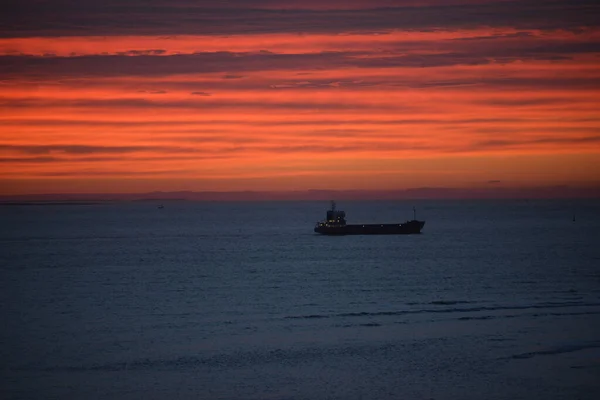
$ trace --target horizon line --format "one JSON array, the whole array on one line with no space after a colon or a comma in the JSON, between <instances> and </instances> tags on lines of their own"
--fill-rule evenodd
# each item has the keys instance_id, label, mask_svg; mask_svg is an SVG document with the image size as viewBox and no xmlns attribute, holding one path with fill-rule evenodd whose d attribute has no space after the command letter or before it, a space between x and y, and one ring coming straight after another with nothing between
<instances>
[{"instance_id":1,"label":"horizon line","mask_svg":"<svg viewBox=\"0 0 600 400\"><path fill-rule=\"evenodd\" d=\"M122 192L106 193L40 193L10 194L0 195L0 203L4 203L17 201L21 202L98 201L124 201L149 200L164 201L168 200L209 201L261 201L284 200L307 200L322 201L336 198L340 200L421 200L436 199L442 200L463 199L556 199L579 198L600 198L600 185L581 187L576 187L565 185L554 185L552 186L524 187L494 187L464 188L442 187L421 187L401 189L317 189L295 190L256 190L218 191L214 190L198 191L185 190L173 191L159 191L126 193Z\"/></svg>"}]
</instances>

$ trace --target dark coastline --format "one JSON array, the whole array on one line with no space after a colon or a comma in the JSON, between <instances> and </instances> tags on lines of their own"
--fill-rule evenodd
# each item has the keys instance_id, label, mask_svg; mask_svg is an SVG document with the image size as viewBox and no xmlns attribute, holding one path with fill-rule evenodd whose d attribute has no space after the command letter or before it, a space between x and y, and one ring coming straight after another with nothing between
<instances>
[{"instance_id":1,"label":"dark coastline","mask_svg":"<svg viewBox=\"0 0 600 400\"><path fill-rule=\"evenodd\" d=\"M160 191L140 193L61 193L0 195L0 205L74 205L111 203L125 201L157 201L161 202L174 201L306 201L355 200L360 201L383 200L449 200L552 199L600 198L600 185L593 185L586 187L564 186L527 187L519 188L502 187L468 188L427 187L390 190L319 190L273 191L250 190L242 191L180 191L164 192Z\"/></svg>"},{"instance_id":2,"label":"dark coastline","mask_svg":"<svg viewBox=\"0 0 600 400\"><path fill-rule=\"evenodd\" d=\"M20 201L18 202L0 202L0 206L60 206L83 205L96 205L110 203L114 203L111 201Z\"/></svg>"}]
</instances>

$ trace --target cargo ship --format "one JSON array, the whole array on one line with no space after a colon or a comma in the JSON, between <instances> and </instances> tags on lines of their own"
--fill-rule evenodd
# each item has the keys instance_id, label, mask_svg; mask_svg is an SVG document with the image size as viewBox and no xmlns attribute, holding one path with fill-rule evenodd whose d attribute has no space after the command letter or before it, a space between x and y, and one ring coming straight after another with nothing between
<instances>
[{"instance_id":1,"label":"cargo ship","mask_svg":"<svg viewBox=\"0 0 600 400\"><path fill-rule=\"evenodd\" d=\"M413 234L419 234L425 225L425 221L418 221L416 218L416 210L413 208L414 215L412 220L401 223L371 224L347 224L345 218L345 212L336 209L336 204L333 200L331 203L331 209L327 211L326 219L317 223L314 229L315 232L326 235L368 235Z\"/></svg>"}]
</instances>

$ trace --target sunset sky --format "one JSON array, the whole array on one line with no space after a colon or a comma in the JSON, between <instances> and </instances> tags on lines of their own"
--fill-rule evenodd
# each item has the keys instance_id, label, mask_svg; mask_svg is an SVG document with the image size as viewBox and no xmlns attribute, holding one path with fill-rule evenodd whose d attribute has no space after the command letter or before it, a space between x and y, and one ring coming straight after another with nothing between
<instances>
[{"instance_id":1,"label":"sunset sky","mask_svg":"<svg viewBox=\"0 0 600 400\"><path fill-rule=\"evenodd\" d=\"M482 188L489 187L600 186L600 7L597 1L581 0L318 0L131 0L8 0L0 8L0 194L178 191L275 191L321 189L391 190L421 187Z\"/></svg>"}]
</instances>

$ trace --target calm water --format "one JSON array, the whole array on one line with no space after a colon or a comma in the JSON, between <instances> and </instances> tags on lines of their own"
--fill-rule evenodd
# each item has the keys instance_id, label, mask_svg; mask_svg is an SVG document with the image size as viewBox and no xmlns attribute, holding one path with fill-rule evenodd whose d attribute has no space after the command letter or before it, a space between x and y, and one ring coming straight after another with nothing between
<instances>
[{"instance_id":1,"label":"calm water","mask_svg":"<svg viewBox=\"0 0 600 400\"><path fill-rule=\"evenodd\" d=\"M597 399L600 392L600 201L515 201L445 202L413 202L339 202L338 207L346 210L349 222L400 222L412 217L412 205L427 222L422 235L390 236L326 237L312 233L314 222L325 215L327 202L221 203L174 202L159 210L153 202L67 206L0 206L0 283L1 315L0 344L1 398L150 399Z\"/></svg>"}]
</instances>

